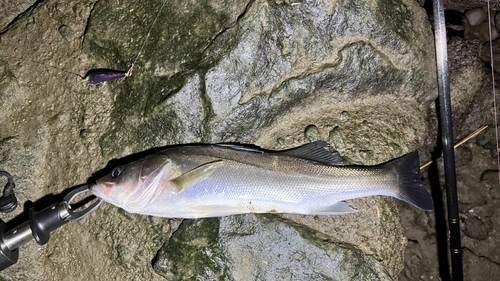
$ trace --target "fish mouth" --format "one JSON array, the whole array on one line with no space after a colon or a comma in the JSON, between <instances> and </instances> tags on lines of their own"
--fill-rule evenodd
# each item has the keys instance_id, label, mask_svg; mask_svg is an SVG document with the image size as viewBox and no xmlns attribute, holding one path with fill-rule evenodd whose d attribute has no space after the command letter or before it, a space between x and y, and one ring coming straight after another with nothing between
<instances>
[{"instance_id":1,"label":"fish mouth","mask_svg":"<svg viewBox=\"0 0 500 281\"><path fill-rule=\"evenodd\" d=\"M111 196L110 195L116 185L115 183L103 181L97 181L96 184L91 187L91 192L94 188L94 190L98 190L103 194L107 196Z\"/></svg>"},{"instance_id":2,"label":"fish mouth","mask_svg":"<svg viewBox=\"0 0 500 281\"><path fill-rule=\"evenodd\" d=\"M109 195L111 191L114 186L114 184L109 184L100 182L96 184L95 184L90 187L90 191L92 194L106 202L110 203L114 205L120 205L120 202L114 198Z\"/></svg>"}]
</instances>

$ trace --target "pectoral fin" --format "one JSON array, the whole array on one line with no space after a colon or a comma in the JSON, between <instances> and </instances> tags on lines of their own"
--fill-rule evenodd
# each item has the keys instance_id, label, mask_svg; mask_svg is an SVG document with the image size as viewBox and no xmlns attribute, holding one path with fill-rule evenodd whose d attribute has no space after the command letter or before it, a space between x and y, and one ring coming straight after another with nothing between
<instances>
[{"instance_id":1,"label":"pectoral fin","mask_svg":"<svg viewBox=\"0 0 500 281\"><path fill-rule=\"evenodd\" d=\"M358 211L350 207L348 203L340 201L332 205L322 209L317 210L309 214L314 215L337 215L355 212Z\"/></svg>"},{"instance_id":2,"label":"pectoral fin","mask_svg":"<svg viewBox=\"0 0 500 281\"><path fill-rule=\"evenodd\" d=\"M208 163L198 167L172 180L171 181L176 193L180 192L186 188L206 179L215 171L215 169L223 164L222 159L217 161Z\"/></svg>"}]
</instances>

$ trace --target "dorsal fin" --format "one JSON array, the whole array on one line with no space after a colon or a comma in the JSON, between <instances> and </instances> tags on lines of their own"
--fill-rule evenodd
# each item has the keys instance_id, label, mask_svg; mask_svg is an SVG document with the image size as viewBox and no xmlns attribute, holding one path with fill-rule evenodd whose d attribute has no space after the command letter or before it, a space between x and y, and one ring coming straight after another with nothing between
<instances>
[{"instance_id":1,"label":"dorsal fin","mask_svg":"<svg viewBox=\"0 0 500 281\"><path fill-rule=\"evenodd\" d=\"M250 152L258 153L263 154L264 152L264 151L257 147L244 146L236 144L231 144L221 143L219 144L214 144L214 146L222 147L231 149L236 150Z\"/></svg>"},{"instance_id":2,"label":"dorsal fin","mask_svg":"<svg viewBox=\"0 0 500 281\"><path fill-rule=\"evenodd\" d=\"M328 165L335 166L341 166L346 164L346 160L329 144L325 141L320 140L295 148L288 150L278 152L279 154L294 157L313 161Z\"/></svg>"}]
</instances>

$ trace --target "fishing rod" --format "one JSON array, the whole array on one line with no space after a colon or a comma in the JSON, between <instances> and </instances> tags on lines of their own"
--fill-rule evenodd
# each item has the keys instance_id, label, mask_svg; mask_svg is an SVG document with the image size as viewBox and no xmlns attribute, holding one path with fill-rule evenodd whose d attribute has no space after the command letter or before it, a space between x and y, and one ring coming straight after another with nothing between
<instances>
[{"instance_id":1,"label":"fishing rod","mask_svg":"<svg viewBox=\"0 0 500 281\"><path fill-rule=\"evenodd\" d=\"M492 78L492 90L493 94L494 114L494 119L496 138L495 137L496 143L497 164L498 166L500 172L500 170L500 150L498 141L499 139L498 130L497 109L496 102L495 81L494 67L493 48L492 43L491 26L490 4L489 0L487 2L488 11L489 35L490 57L491 70ZM500 181L500 173L499 171L499 183Z\"/></svg>"},{"instance_id":2,"label":"fishing rod","mask_svg":"<svg viewBox=\"0 0 500 281\"><path fill-rule=\"evenodd\" d=\"M448 62L447 49L447 42L443 0L433 0L433 9L435 28L435 39L439 98L441 137L443 150L444 162L445 182L448 213L448 226L450 238L450 246L452 270L452 281L463 281L462 254L462 250L460 236L459 214L458 207L454 150L453 139L453 130L451 110Z\"/></svg>"}]
</instances>

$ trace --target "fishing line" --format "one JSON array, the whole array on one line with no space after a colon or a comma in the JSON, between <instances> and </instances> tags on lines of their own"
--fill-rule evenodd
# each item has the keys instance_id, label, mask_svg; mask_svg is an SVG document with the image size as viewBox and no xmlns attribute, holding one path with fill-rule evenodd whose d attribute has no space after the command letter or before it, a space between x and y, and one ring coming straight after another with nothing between
<instances>
[{"instance_id":1,"label":"fishing line","mask_svg":"<svg viewBox=\"0 0 500 281\"><path fill-rule=\"evenodd\" d=\"M117 86L122 83L125 78L131 76L133 69L145 46L152 30L161 12L167 1L168 0L164 0L164 1L157 13L153 21L150 26L147 34L143 41L138 53L130 67L126 72L107 69L98 69L89 71L84 79L92 84L99 84L104 82L111 81L116 79L120 79Z\"/></svg>"},{"instance_id":2,"label":"fishing line","mask_svg":"<svg viewBox=\"0 0 500 281\"><path fill-rule=\"evenodd\" d=\"M144 48L147 41L154 26L154 25L160 14L167 1L168 0L165 0L159 10L157 14L150 27L146 37L144 40L142 45L134 61L131 66L127 72L127 76L129 76L132 72L133 68L135 65Z\"/></svg>"},{"instance_id":3,"label":"fishing line","mask_svg":"<svg viewBox=\"0 0 500 281\"><path fill-rule=\"evenodd\" d=\"M141 47L129 69L125 72L108 69L95 69L88 71L86 75L82 76L76 73L58 68L56 67L33 61L34 63L42 65L46 67L51 67L60 71L66 72L77 76L83 80L91 83L92 84L99 84L104 82L111 81L120 78L122 79L118 83L118 85L127 77L131 75L134 67L144 48L150 36L152 30L159 16L167 1L168 0L164 0L153 21L150 26L147 34L142 43Z\"/></svg>"},{"instance_id":4,"label":"fishing line","mask_svg":"<svg viewBox=\"0 0 500 281\"><path fill-rule=\"evenodd\" d=\"M489 30L490 56L491 69L492 77L492 82L494 102L494 109L496 140L496 147L497 163L499 170L499 184L500 182L500 153L498 141L499 141L498 132L497 111L496 101L495 82L494 68L493 55L492 42L491 23L490 6L490 2L489 0L487 1L488 15Z\"/></svg>"},{"instance_id":5,"label":"fishing line","mask_svg":"<svg viewBox=\"0 0 500 281\"><path fill-rule=\"evenodd\" d=\"M85 81L90 82L90 84L99 84L108 81L114 80L120 78L122 79L117 83L119 84L127 77L131 75L134 67L136 64L138 59L142 53L145 46L150 36L152 30L162 10L166 4L167 0L164 0L153 21L150 26L147 34L143 41L140 49L130 67L126 72L119 71L108 69L100 69L90 70L84 77L78 74L70 71L63 70L59 68L41 63L37 62L33 62L35 63L60 70L71 74L76 75Z\"/></svg>"},{"instance_id":6,"label":"fishing line","mask_svg":"<svg viewBox=\"0 0 500 281\"><path fill-rule=\"evenodd\" d=\"M47 68L51 68L59 71L62 72L70 74L75 75L83 80L85 77L77 73L67 70L54 66L44 63L28 59L21 57L6 55L0 55L2 57L6 58L10 58L19 60L19 63L26 62L34 63L35 64L40 65Z\"/></svg>"},{"instance_id":7,"label":"fishing line","mask_svg":"<svg viewBox=\"0 0 500 281\"><path fill-rule=\"evenodd\" d=\"M147 41L154 26L154 25L160 14L167 1L168 0L165 0L160 8L157 13L151 25L139 51L133 62L130 67L125 74L120 80L117 85L117 86L121 83L122 83L125 78L130 76L135 65L144 48Z\"/></svg>"}]
</instances>

